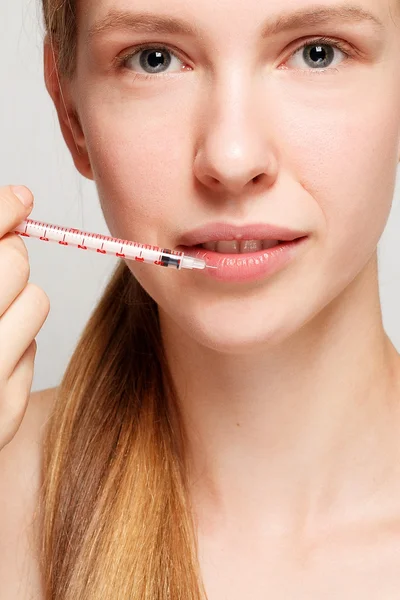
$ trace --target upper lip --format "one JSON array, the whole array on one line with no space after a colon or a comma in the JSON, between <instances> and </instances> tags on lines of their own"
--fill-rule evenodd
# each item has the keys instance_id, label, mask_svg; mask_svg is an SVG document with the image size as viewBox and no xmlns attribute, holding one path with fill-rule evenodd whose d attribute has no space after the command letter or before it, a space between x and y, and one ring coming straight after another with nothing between
<instances>
[{"instance_id":1,"label":"upper lip","mask_svg":"<svg viewBox=\"0 0 400 600\"><path fill-rule=\"evenodd\" d=\"M203 226L186 233L181 238L181 245L188 246L192 246L214 241L237 240L265 240L290 241L308 235L300 230L295 230L280 226L269 224L257 224L241 226L223 223L215 223Z\"/></svg>"}]
</instances>

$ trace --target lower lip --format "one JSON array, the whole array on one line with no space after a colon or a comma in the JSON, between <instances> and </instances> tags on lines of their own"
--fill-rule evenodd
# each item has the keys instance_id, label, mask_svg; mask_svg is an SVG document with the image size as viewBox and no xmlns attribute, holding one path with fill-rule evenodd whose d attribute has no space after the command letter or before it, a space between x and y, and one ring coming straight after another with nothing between
<instances>
[{"instance_id":1,"label":"lower lip","mask_svg":"<svg viewBox=\"0 0 400 600\"><path fill-rule=\"evenodd\" d=\"M246 282L259 280L270 276L278 272L292 260L308 238L307 236L289 242L285 242L269 249L265 249L254 253L234 254L226 254L210 251L203 248L182 246L178 247L177 250L183 251L185 255L205 260L207 265L218 268L214 269L205 269L208 276L220 281L239 282Z\"/></svg>"}]
</instances>

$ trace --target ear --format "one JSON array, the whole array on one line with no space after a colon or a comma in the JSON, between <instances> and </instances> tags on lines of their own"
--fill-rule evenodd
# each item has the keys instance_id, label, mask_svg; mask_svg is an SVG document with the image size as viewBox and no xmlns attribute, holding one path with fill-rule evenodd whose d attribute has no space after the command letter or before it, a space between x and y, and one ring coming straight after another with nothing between
<instances>
[{"instance_id":1,"label":"ear","mask_svg":"<svg viewBox=\"0 0 400 600\"><path fill-rule=\"evenodd\" d=\"M84 134L80 123L78 115L74 107L71 95L71 87L70 82L64 79L63 86L59 75L57 65L57 61L56 48L47 35L44 42L44 75L46 87L53 101L56 108L61 129L64 139L72 156L75 165L78 171L86 178L93 180L94 178L86 145Z\"/></svg>"}]
</instances>

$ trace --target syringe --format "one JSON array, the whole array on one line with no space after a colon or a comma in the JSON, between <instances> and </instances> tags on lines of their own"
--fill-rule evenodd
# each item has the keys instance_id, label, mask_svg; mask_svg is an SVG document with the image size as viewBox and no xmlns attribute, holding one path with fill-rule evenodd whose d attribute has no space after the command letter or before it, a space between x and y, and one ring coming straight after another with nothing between
<instances>
[{"instance_id":1,"label":"syringe","mask_svg":"<svg viewBox=\"0 0 400 600\"><path fill-rule=\"evenodd\" d=\"M84 232L77 229L63 227L27 219L17 226L14 232L23 237L34 237L46 242L53 241L63 246L73 246L83 250L92 250L104 255L111 255L121 258L134 260L138 262L173 268L180 270L184 268L189 269L196 269L217 268L209 266L204 260L188 256L181 252L164 249L154 246L119 239L99 234Z\"/></svg>"}]
</instances>

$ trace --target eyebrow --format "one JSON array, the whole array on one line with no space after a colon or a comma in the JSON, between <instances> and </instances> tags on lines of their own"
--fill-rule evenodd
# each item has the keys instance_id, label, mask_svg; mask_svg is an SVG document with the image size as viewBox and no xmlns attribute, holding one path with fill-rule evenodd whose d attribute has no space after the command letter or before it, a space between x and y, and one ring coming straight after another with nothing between
<instances>
[{"instance_id":1,"label":"eyebrow","mask_svg":"<svg viewBox=\"0 0 400 600\"><path fill-rule=\"evenodd\" d=\"M276 17L266 23L261 31L261 38L271 37L280 33L301 28L307 26L314 26L332 23L338 21L351 24L365 22L371 22L378 31L384 29L383 23L373 14L358 6L342 5L328 7L319 5L314 5ZM187 36L196 36L201 37L202 33L197 27L190 23L177 18L156 15L148 13L136 13L112 9L107 15L95 23L89 28L88 35L89 39L99 35L118 30L132 30L138 32L164 34L175 34Z\"/></svg>"}]
</instances>

